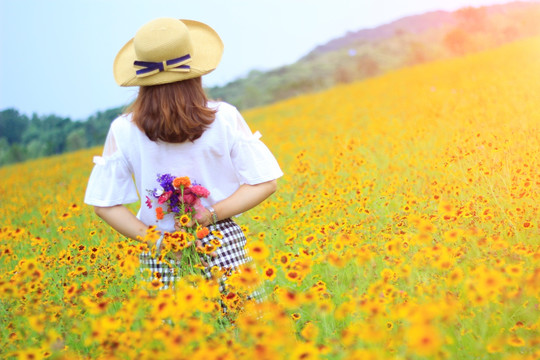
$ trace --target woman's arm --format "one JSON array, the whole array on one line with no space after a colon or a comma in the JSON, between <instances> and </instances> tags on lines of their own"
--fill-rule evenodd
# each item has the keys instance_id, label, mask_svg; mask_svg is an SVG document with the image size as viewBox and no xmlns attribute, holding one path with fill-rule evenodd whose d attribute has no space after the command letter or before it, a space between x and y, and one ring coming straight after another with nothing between
<instances>
[{"instance_id":1,"label":"woman's arm","mask_svg":"<svg viewBox=\"0 0 540 360\"><path fill-rule=\"evenodd\" d=\"M215 211L219 220L225 219L249 210L259 204L276 191L277 187L277 181L273 180L268 182L252 185L245 184L240 186L231 196L213 205ZM125 236L138 241L147 243L150 248L153 245L144 240L149 227L142 222L128 209L122 205L107 207L102 207L94 206L95 213L113 228L120 233ZM212 214L206 208L203 213L198 218L198 223L205 227L212 222Z\"/></svg>"},{"instance_id":2,"label":"woman's arm","mask_svg":"<svg viewBox=\"0 0 540 360\"><path fill-rule=\"evenodd\" d=\"M243 184L229 197L217 203L213 207L219 220L225 219L249 210L259 204L276 191L277 187L277 180L270 181L254 185ZM94 206L95 213L118 232L125 236L138 241L142 241L146 235L149 227L142 222L128 209L122 205L107 207L102 207ZM212 222L212 215L206 208L199 220L199 224L206 226Z\"/></svg>"},{"instance_id":3,"label":"woman's arm","mask_svg":"<svg viewBox=\"0 0 540 360\"><path fill-rule=\"evenodd\" d=\"M254 185L243 184L229 197L213 205L215 211L219 220L229 218L249 210L261 203L276 191L277 187L277 180L272 180L270 181ZM212 223L212 215L206 208L204 213L197 216L199 224L206 226Z\"/></svg>"},{"instance_id":4,"label":"woman's arm","mask_svg":"<svg viewBox=\"0 0 540 360\"><path fill-rule=\"evenodd\" d=\"M94 206L95 213L118 232L127 237L142 242L146 242L143 240L146 235L149 227L139 220L129 209L122 205L115 205L117 206L103 207Z\"/></svg>"}]
</instances>

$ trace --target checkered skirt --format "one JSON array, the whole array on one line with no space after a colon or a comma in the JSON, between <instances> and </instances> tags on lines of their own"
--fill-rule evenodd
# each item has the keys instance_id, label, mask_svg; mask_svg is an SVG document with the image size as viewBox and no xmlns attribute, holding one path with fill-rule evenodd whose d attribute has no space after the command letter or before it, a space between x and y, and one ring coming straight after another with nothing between
<instances>
[{"instance_id":1,"label":"checkered skirt","mask_svg":"<svg viewBox=\"0 0 540 360\"><path fill-rule=\"evenodd\" d=\"M204 274L209 280L212 276L210 269L215 266L221 269L228 269L233 270L253 260L247 254L245 247L247 241L241 227L229 218L208 226L209 231L209 235L201 240L203 246L215 239L220 240L221 246L215 249L216 257L207 256L208 267L204 270ZM158 256L154 256L150 251L140 253L139 257L140 263L140 271L143 281L151 282L156 277L164 284L158 290L168 289L170 287L174 288L174 283L180 276L176 273L175 268L176 262L173 260L169 260L172 266L165 262L160 260ZM225 292L225 277L220 280L220 291ZM262 296L260 290L254 292L251 296L260 300ZM213 232L220 232L224 238L217 238Z\"/></svg>"}]
</instances>

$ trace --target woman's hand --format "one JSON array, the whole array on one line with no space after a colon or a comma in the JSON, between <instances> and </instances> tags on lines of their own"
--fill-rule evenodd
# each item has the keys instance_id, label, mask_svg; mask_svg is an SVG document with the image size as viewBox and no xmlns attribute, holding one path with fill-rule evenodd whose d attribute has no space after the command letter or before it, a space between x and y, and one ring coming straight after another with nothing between
<instances>
[{"instance_id":1,"label":"woman's hand","mask_svg":"<svg viewBox=\"0 0 540 360\"><path fill-rule=\"evenodd\" d=\"M199 203L195 205L195 212L194 219L193 219L187 224L188 228L196 225L196 223L204 227L209 226L212 222L212 215L210 211Z\"/></svg>"},{"instance_id":2,"label":"woman's hand","mask_svg":"<svg viewBox=\"0 0 540 360\"><path fill-rule=\"evenodd\" d=\"M185 227L190 227L196 225L196 221L192 220L187 225L183 226L179 223L179 219L175 219L175 229L176 231L185 232ZM201 240L197 239L195 242L195 246L197 250L197 252L203 252L204 248ZM177 261L180 262L182 258L182 250L173 253ZM208 267L208 263L202 259L201 260L201 264L206 267ZM211 257L216 258L217 256L217 252L213 252L209 254ZM192 246L193 242L189 242L186 247Z\"/></svg>"},{"instance_id":3,"label":"woman's hand","mask_svg":"<svg viewBox=\"0 0 540 360\"><path fill-rule=\"evenodd\" d=\"M149 227L139 220L129 209L122 205L115 205L117 206L103 207L94 206L95 213L113 228L121 234L134 240L141 242L145 242L144 239L146 237Z\"/></svg>"},{"instance_id":4,"label":"woman's hand","mask_svg":"<svg viewBox=\"0 0 540 360\"><path fill-rule=\"evenodd\" d=\"M177 262L180 263L182 259L183 252L181 249L180 251L174 252L173 253ZM198 253L203 251L204 249L200 240L196 240L195 243L196 248ZM209 265L204 259L201 259L201 264L206 267L210 266ZM217 252L213 252L209 254L211 257L216 258L217 256ZM189 242L186 247L188 247L192 246L193 242Z\"/></svg>"},{"instance_id":5,"label":"woman's hand","mask_svg":"<svg viewBox=\"0 0 540 360\"><path fill-rule=\"evenodd\" d=\"M199 224L204 227L206 227L212 224L212 214L207 208L203 208L200 212L196 213L195 218L198 224Z\"/></svg>"}]
</instances>

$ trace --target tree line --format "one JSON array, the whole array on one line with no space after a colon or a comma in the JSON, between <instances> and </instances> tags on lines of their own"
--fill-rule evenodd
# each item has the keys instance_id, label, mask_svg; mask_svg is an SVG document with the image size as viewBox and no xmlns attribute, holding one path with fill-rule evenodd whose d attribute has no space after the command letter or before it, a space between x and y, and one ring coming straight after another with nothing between
<instances>
[{"instance_id":1,"label":"tree line","mask_svg":"<svg viewBox=\"0 0 540 360\"><path fill-rule=\"evenodd\" d=\"M12 163L21 162L26 160L60 154L103 144L111 122L122 112L123 108L119 107L94 114L85 121L74 121L67 117L61 117L53 115L40 116L34 113L30 118L12 107L0 112L0 166Z\"/></svg>"}]
</instances>

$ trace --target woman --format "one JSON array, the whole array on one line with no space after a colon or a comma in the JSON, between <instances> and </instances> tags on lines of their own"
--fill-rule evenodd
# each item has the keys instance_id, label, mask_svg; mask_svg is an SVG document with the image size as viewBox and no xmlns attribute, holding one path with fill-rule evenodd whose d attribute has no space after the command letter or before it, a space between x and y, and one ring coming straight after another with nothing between
<instances>
[{"instance_id":1,"label":"woman","mask_svg":"<svg viewBox=\"0 0 540 360\"><path fill-rule=\"evenodd\" d=\"M94 159L95 165L89 180L84 203L95 206L95 213L122 235L141 242L150 226L155 226L162 233L175 231L175 221L172 214L166 215L158 222L154 208L160 204L150 199L147 207L143 196L148 190L158 188L157 175L172 174L180 177L187 176L210 191L210 195L202 200L203 207L197 212L198 223L209 228L210 234L201 240L203 245L214 239L213 231L221 232L223 239L208 263L208 267L235 268L248 261L244 248L246 240L240 228L231 218L258 205L276 190L276 179L283 175L277 161L268 149L250 129L236 108L226 103L208 101L202 87L201 76L215 70L221 58L223 45L217 33L207 25L196 21L159 18L144 25L116 56L113 68L115 79L120 86L140 86L138 96L127 112L112 122L102 156ZM164 284L163 288L168 288L175 279L173 269L161 261L149 250L140 254L141 272L148 267ZM122 204L138 201L139 193L143 200L136 216ZM147 244L159 253L163 234L156 243Z\"/></svg>"}]
</instances>

